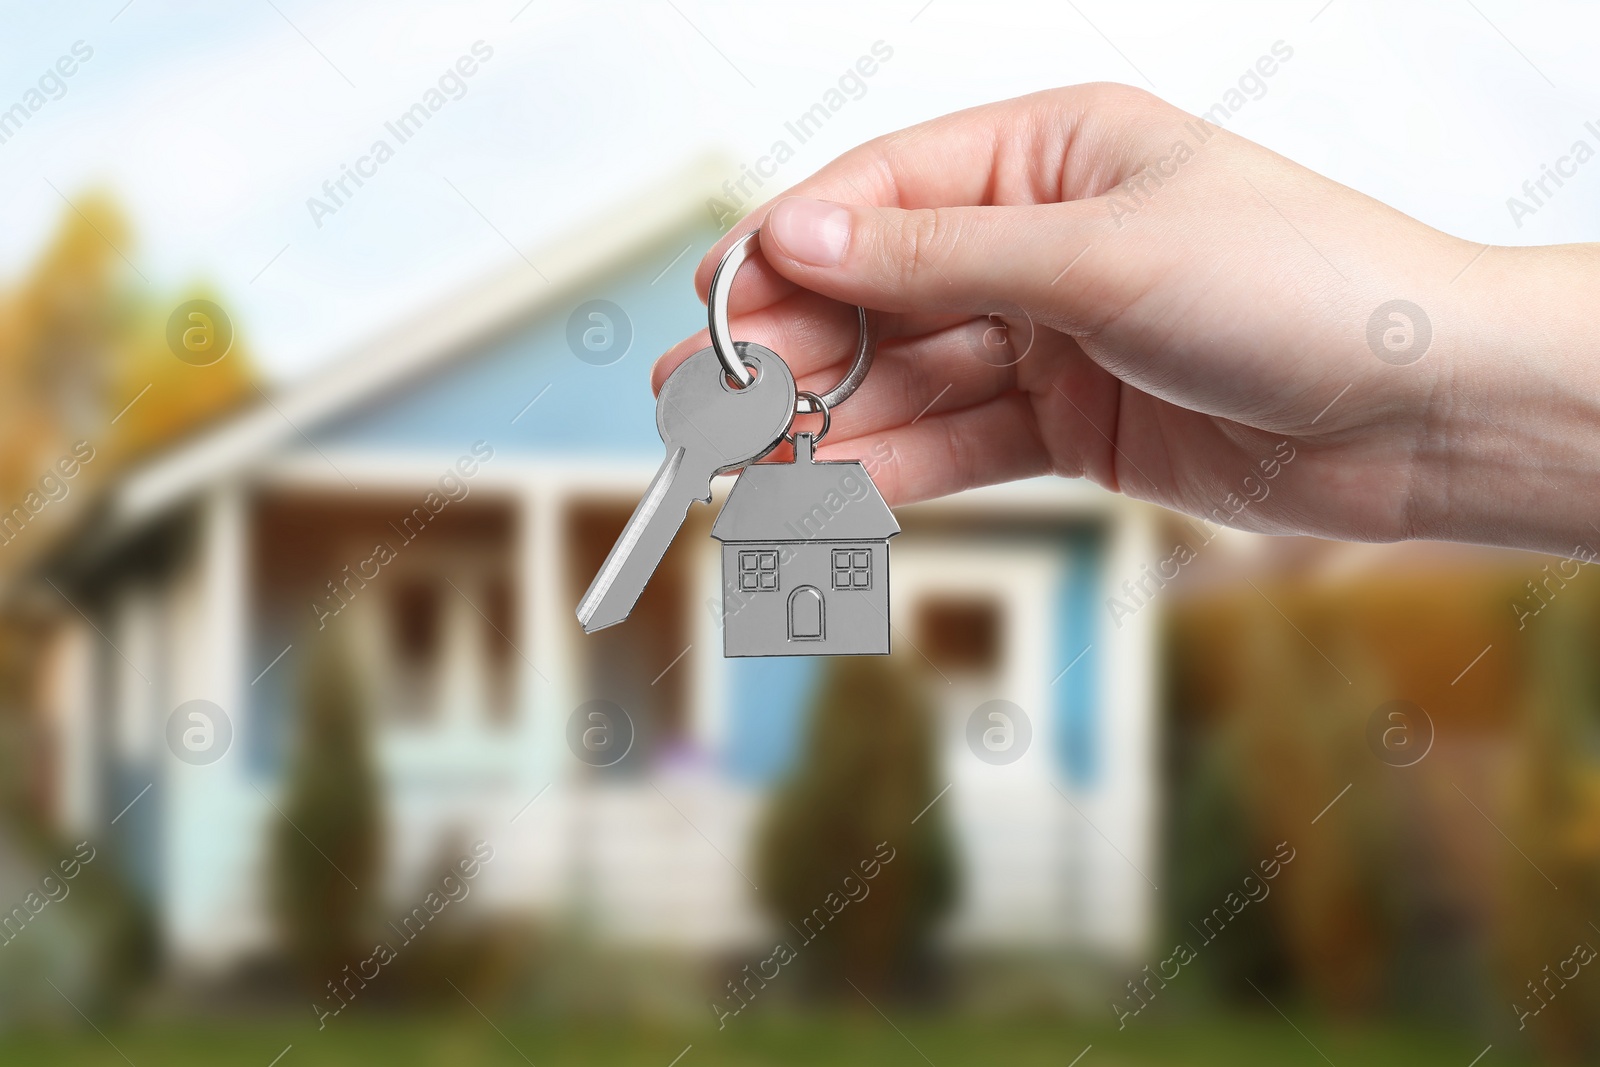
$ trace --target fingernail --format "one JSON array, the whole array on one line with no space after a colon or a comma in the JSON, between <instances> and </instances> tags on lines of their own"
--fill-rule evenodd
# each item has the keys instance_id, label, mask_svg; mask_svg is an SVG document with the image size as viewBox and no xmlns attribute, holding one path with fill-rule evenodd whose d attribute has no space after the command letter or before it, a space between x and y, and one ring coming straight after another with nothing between
<instances>
[{"instance_id":1,"label":"fingernail","mask_svg":"<svg viewBox=\"0 0 1600 1067\"><path fill-rule=\"evenodd\" d=\"M850 213L841 205L796 197L783 200L773 208L764 225L764 236L770 234L780 251L801 262L820 267L836 266L841 262L849 239Z\"/></svg>"}]
</instances>

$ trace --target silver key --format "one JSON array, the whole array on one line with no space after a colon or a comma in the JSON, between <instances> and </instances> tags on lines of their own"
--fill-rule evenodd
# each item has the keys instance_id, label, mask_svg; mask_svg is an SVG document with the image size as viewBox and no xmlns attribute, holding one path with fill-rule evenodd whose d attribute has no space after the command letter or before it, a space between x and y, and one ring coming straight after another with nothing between
<instances>
[{"instance_id":1,"label":"silver key","mask_svg":"<svg viewBox=\"0 0 1600 1067\"><path fill-rule=\"evenodd\" d=\"M773 351L749 342L737 342L735 348L746 364L755 367L756 381L742 389L732 385L715 351L709 347L692 355L664 381L657 403L657 429L668 450L666 458L575 611L586 634L625 621L683 523L691 501L711 501L711 478L757 460L772 450L791 426L796 404L796 386L790 369Z\"/></svg>"}]
</instances>

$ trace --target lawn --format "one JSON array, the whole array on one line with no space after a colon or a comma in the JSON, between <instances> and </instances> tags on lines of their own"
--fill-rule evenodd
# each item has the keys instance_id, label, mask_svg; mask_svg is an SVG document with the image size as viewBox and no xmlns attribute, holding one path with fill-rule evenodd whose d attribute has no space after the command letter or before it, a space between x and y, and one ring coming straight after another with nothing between
<instances>
[{"instance_id":1,"label":"lawn","mask_svg":"<svg viewBox=\"0 0 1600 1067\"><path fill-rule=\"evenodd\" d=\"M1464 1067L1483 1051L1484 1041L1412 1030L1339 1029L1271 1015L1115 1030L1078 1023L986 1022L905 1015L890 1021L874 1012L787 1020L755 1019L722 1030L637 1023L544 1024L493 1020L465 1008L456 1015L351 1018L317 1032L314 1023L293 1021L197 1025L139 1025L57 1032L12 1033L0 1039L0 1065L82 1067L223 1067L360 1067L486 1067L571 1064L591 1067L753 1067L826 1064L883 1067L989 1067L1148 1067L1183 1064L1187 1067L1248 1067L1254 1065ZM1495 1048L1484 1067L1518 1067L1532 1062Z\"/></svg>"}]
</instances>

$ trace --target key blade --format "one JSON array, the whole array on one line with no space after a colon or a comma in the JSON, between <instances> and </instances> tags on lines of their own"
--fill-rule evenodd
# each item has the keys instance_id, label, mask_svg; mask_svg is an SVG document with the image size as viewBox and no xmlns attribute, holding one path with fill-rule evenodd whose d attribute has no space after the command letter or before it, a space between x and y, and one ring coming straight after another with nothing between
<instances>
[{"instance_id":1,"label":"key blade","mask_svg":"<svg viewBox=\"0 0 1600 1067\"><path fill-rule=\"evenodd\" d=\"M576 609L577 618L586 635L622 622L628 617L686 518L689 505L695 501L710 502L710 474L700 477L684 469L688 449L679 447L670 451Z\"/></svg>"}]
</instances>

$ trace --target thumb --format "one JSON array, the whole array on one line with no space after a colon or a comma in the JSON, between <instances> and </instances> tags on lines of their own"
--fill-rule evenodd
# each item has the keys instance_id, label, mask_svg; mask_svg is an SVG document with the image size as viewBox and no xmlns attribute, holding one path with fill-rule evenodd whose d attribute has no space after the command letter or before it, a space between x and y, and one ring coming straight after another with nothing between
<instances>
[{"instance_id":1,"label":"thumb","mask_svg":"<svg viewBox=\"0 0 1600 1067\"><path fill-rule=\"evenodd\" d=\"M763 256L774 269L798 285L843 302L891 312L974 312L999 300L1039 308L1064 305L1069 290L1052 284L1099 237L1087 202L1016 206L957 206L911 210L789 197L774 205L764 221L760 240Z\"/></svg>"}]
</instances>

